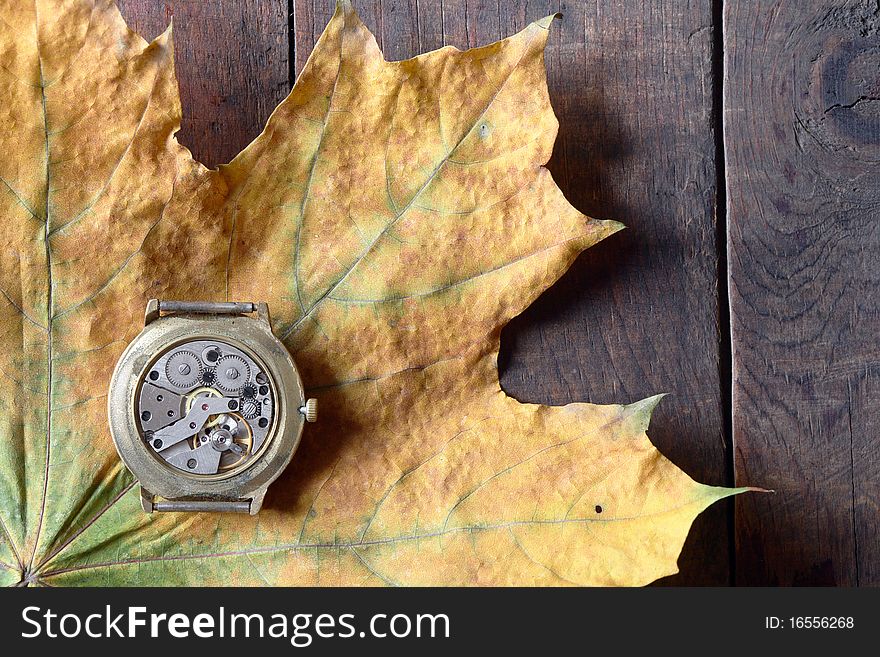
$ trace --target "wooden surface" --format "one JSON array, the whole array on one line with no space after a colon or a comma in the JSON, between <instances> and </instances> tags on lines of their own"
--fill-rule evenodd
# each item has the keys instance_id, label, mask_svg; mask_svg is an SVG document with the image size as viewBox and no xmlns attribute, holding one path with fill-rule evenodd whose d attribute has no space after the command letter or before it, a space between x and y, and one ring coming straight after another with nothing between
<instances>
[{"instance_id":1,"label":"wooden surface","mask_svg":"<svg viewBox=\"0 0 880 657\"><path fill-rule=\"evenodd\" d=\"M289 93L290 79L287 3L274 0L118 0L118 4L130 27L150 40L165 30L173 18L175 57L184 118L178 140L191 149L196 159L212 167L230 160L260 133L273 109Z\"/></svg>"},{"instance_id":2,"label":"wooden surface","mask_svg":"<svg viewBox=\"0 0 880 657\"><path fill-rule=\"evenodd\" d=\"M520 400L559 404L573 401L628 402L659 392L670 392L656 413L649 433L660 449L693 476L708 483L766 485L780 492L715 506L698 519L680 560L682 572L661 584L878 584L877 431L878 366L872 362L877 325L875 220L880 201L877 173L880 97L877 1L844 3L684 0L565 2L554 0L361 0L355 4L389 59L402 59L449 43L462 48L494 41L551 12L562 12L546 50L550 93L562 126L550 168L569 200L589 215L622 220L630 229L583 254L568 274L504 331L500 364L503 388ZM208 166L226 162L257 133L304 63L333 9L333 0L119 0L126 19L149 38L161 32L172 13L185 121L179 138Z\"/></svg>"},{"instance_id":3,"label":"wooden surface","mask_svg":"<svg viewBox=\"0 0 880 657\"><path fill-rule=\"evenodd\" d=\"M880 585L880 368L877 339L880 334L880 222L880 3L787 0L773 3L727 3L725 110L731 293L734 346L734 432L738 478L777 489L776 495L744 498L737 503L737 582L744 584Z\"/></svg>"}]
</instances>

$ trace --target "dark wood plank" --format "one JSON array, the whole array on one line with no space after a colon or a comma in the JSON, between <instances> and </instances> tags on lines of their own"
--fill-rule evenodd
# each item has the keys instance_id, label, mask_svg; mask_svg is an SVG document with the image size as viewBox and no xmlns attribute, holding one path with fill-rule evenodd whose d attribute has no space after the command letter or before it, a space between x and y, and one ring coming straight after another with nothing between
<instances>
[{"instance_id":1,"label":"dark wood plank","mask_svg":"<svg viewBox=\"0 0 880 657\"><path fill-rule=\"evenodd\" d=\"M874 1L783 0L773 3L727 1L726 10L725 129L728 179L730 279L734 356L734 430L737 481L774 488L776 495L744 497L737 502L737 581L743 584L880 585L880 431L880 364L877 341L880 330L880 221L880 5Z\"/></svg>"},{"instance_id":2,"label":"dark wood plank","mask_svg":"<svg viewBox=\"0 0 880 657\"><path fill-rule=\"evenodd\" d=\"M503 337L504 388L522 400L558 403L586 400L602 403L631 401L661 392L671 393L657 409L649 434L660 450L697 479L714 484L728 484L722 385L720 376L717 237L715 227L716 179L713 119L712 14L711 2L552 3L563 15L547 53L550 90L560 121L560 135L550 169L574 205L594 216L620 219L629 229L584 254L566 276L508 328ZM730 582L729 505L720 504L698 518L680 560L681 573L661 584L724 585ZM525 11L505 13L505 31L536 14Z\"/></svg>"},{"instance_id":3,"label":"dark wood plank","mask_svg":"<svg viewBox=\"0 0 880 657\"><path fill-rule=\"evenodd\" d=\"M715 136L713 129L712 2L668 0L647 3L631 0L598 5L550 0L386 0L356 3L363 19L373 29L388 58L399 59L448 43L462 48L488 43L524 27L527 22L560 10L566 17L554 27L547 53L550 90L561 124L560 139L550 167L561 187L576 206L594 216L620 219L631 228L582 256L571 272L504 332L501 362L503 388L521 400L559 404L585 400L604 403L633 401L663 391L672 393L657 411L650 435L663 451L700 481L725 484L727 471L719 364L718 287L714 205L716 201ZM729 581L728 507L718 505L698 519L681 561L683 573L664 583L724 585ZM329 0L295 0L294 7L296 70L300 70L333 8Z\"/></svg>"},{"instance_id":4,"label":"dark wood plank","mask_svg":"<svg viewBox=\"0 0 880 657\"><path fill-rule=\"evenodd\" d=\"M289 92L288 0L119 0L118 4L129 25L147 38L152 38L164 30L173 16L176 63L184 116L178 140L191 149L196 159L212 167L229 161L261 131L270 113Z\"/></svg>"}]
</instances>

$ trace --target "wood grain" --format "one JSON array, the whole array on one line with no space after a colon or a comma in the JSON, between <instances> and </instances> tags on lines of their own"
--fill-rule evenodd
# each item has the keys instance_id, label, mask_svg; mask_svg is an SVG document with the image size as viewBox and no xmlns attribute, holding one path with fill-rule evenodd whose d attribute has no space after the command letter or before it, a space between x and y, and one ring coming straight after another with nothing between
<instances>
[{"instance_id":1,"label":"wood grain","mask_svg":"<svg viewBox=\"0 0 880 657\"><path fill-rule=\"evenodd\" d=\"M290 79L287 0L118 0L119 8L131 27L149 39L164 31L173 17L176 65L183 108L183 120L178 139L193 152L196 159L211 167L227 162L260 133L270 113L289 91Z\"/></svg>"},{"instance_id":2,"label":"wood grain","mask_svg":"<svg viewBox=\"0 0 880 657\"><path fill-rule=\"evenodd\" d=\"M504 388L519 399L559 404L584 400L602 403L630 401L661 392L670 393L656 411L649 434L661 451L699 480L720 485L727 482L719 348L718 267L714 210L716 201L715 137L713 126L712 11L710 2L670 2L640 3L553 3L550 9L564 13L547 53L550 92L561 123L560 135L550 169L575 206L594 216L617 218L629 229L584 254L568 274L505 331L501 358ZM709 509L696 523L680 560L681 574L661 583L723 585L729 583L728 506L722 504ZM517 2L517 9L504 9L503 32L508 32L545 11Z\"/></svg>"},{"instance_id":3,"label":"wood grain","mask_svg":"<svg viewBox=\"0 0 880 657\"><path fill-rule=\"evenodd\" d=\"M565 16L555 24L547 52L550 93L562 126L550 168L563 191L578 208L596 217L621 219L630 229L586 253L565 277L505 331L500 361L503 387L520 400L558 404L587 400L602 403L633 401L660 392L672 393L658 409L649 434L661 450L697 479L716 484L727 483L719 355L718 268L714 210L716 199L715 138L713 127L712 12L711 2L617 2L591 6L577 2L445 0L441 2L384 2L359 4L365 21L376 32L388 58L398 59L418 54L418 49L450 44L462 48L486 44L523 28L528 22L557 11ZM718 504L698 519L681 559L682 573L664 584L727 584L729 580L728 506ZM311 44L297 41L297 68ZM322 28L313 25L307 33L314 35Z\"/></svg>"},{"instance_id":4,"label":"wood grain","mask_svg":"<svg viewBox=\"0 0 880 657\"><path fill-rule=\"evenodd\" d=\"M880 453L877 449L880 421L880 371L877 337L880 332L879 268L880 240L880 3L872 1L782 0L776 3L727 2L726 18L725 130L729 210L730 281L735 385L733 402L737 484L750 483L775 488L775 495L743 497L737 504L737 581L742 584L880 585Z\"/></svg>"}]
</instances>

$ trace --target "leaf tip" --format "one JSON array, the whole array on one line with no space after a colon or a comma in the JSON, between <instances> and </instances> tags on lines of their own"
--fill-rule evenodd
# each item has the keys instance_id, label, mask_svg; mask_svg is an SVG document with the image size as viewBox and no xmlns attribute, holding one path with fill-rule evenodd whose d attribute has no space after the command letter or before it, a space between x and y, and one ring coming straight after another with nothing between
<instances>
[{"instance_id":1,"label":"leaf tip","mask_svg":"<svg viewBox=\"0 0 880 657\"><path fill-rule=\"evenodd\" d=\"M173 49L173 30L174 26L173 17L170 20L168 25L165 30L152 41L151 45L164 49L168 48Z\"/></svg>"},{"instance_id":2,"label":"leaf tip","mask_svg":"<svg viewBox=\"0 0 880 657\"><path fill-rule=\"evenodd\" d=\"M661 393L624 406L626 414L632 417L641 431L647 431L650 420L654 410L659 403L668 393Z\"/></svg>"},{"instance_id":3,"label":"leaf tip","mask_svg":"<svg viewBox=\"0 0 880 657\"><path fill-rule=\"evenodd\" d=\"M615 220L601 220L601 223L607 232L607 235L611 235L621 231L628 227L624 224Z\"/></svg>"},{"instance_id":4,"label":"leaf tip","mask_svg":"<svg viewBox=\"0 0 880 657\"><path fill-rule=\"evenodd\" d=\"M337 0L336 10L333 16L332 20L341 20L343 28L347 30L357 29L363 27L363 23L360 18L351 0Z\"/></svg>"},{"instance_id":5,"label":"leaf tip","mask_svg":"<svg viewBox=\"0 0 880 657\"><path fill-rule=\"evenodd\" d=\"M661 400L666 397L669 393L659 393L628 405L629 407L634 409L634 410L652 413Z\"/></svg>"},{"instance_id":6,"label":"leaf tip","mask_svg":"<svg viewBox=\"0 0 880 657\"><path fill-rule=\"evenodd\" d=\"M737 496L746 493L775 493L775 491L758 487L747 486L743 487L706 486L704 487L710 494L711 500L709 504L731 497Z\"/></svg>"},{"instance_id":7,"label":"leaf tip","mask_svg":"<svg viewBox=\"0 0 880 657\"><path fill-rule=\"evenodd\" d=\"M356 12L351 1L352 0L337 0L336 5L336 12L345 15L343 16L356 15Z\"/></svg>"},{"instance_id":8,"label":"leaf tip","mask_svg":"<svg viewBox=\"0 0 880 657\"><path fill-rule=\"evenodd\" d=\"M544 29L548 31L553 21L559 19L560 21L563 17L563 14L560 12L556 12L536 21L535 20L535 24Z\"/></svg>"}]
</instances>

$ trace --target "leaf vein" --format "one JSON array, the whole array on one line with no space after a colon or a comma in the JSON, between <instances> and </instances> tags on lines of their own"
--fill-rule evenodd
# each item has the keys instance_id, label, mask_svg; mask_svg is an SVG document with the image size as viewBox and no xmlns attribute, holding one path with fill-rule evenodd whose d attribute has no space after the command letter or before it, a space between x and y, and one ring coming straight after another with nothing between
<instances>
[{"instance_id":1,"label":"leaf vein","mask_svg":"<svg viewBox=\"0 0 880 657\"><path fill-rule=\"evenodd\" d=\"M527 526L582 525L627 522L666 515L701 502L701 498L694 498L674 507L647 514L639 514L626 517L610 518L579 518L511 521L497 524L478 525L449 528L417 535L405 535L360 542L353 541L348 543L330 542L302 544L294 543L209 553L153 556L139 557L77 565L41 573L44 578L78 571L162 562L171 562L243 556L250 554L257 554L290 551L332 550L380 547L441 537L461 533L476 533L498 531L505 531L512 527Z\"/></svg>"},{"instance_id":2,"label":"leaf vein","mask_svg":"<svg viewBox=\"0 0 880 657\"><path fill-rule=\"evenodd\" d=\"M281 335L281 341L286 340L314 311L323 301L333 294L338 287L342 284L356 267L365 259L388 232L412 206L433 181L452 155L458 149L496 100L526 55L530 50L534 35L525 46L516 63L508 72L505 78L474 121L470 130L466 131L453 148L437 165L421 186L402 209L394 215L390 222L380 231L367 248L352 263L342 274L307 310L304 314L285 331Z\"/></svg>"},{"instance_id":3,"label":"leaf vein","mask_svg":"<svg viewBox=\"0 0 880 657\"><path fill-rule=\"evenodd\" d=\"M332 296L328 298L337 303L354 305L363 304L374 304L391 303L424 298L439 294L474 281L482 277L496 273L530 258L542 255L548 251L578 240L583 238L575 237L551 245L534 252L520 256L493 268L488 269L454 282L442 285L427 291L391 297L366 299L356 299Z\"/></svg>"},{"instance_id":4,"label":"leaf vein","mask_svg":"<svg viewBox=\"0 0 880 657\"><path fill-rule=\"evenodd\" d=\"M111 171L103 186L81 211L71 219L49 231L50 236L65 229L81 220L97 203L106 193L125 159L130 152L145 121L157 89L164 61L157 64L151 88L136 126L129 141Z\"/></svg>"}]
</instances>

